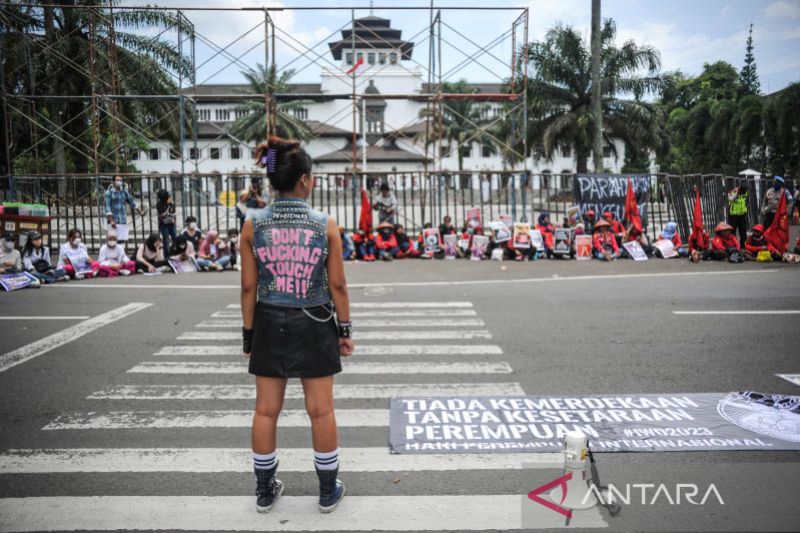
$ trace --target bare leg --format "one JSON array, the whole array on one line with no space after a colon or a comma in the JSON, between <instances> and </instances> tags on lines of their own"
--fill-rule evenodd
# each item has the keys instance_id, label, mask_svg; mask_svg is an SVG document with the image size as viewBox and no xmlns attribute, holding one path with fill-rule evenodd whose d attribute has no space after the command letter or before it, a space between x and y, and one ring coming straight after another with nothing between
<instances>
[{"instance_id":1,"label":"bare leg","mask_svg":"<svg viewBox=\"0 0 800 533\"><path fill-rule=\"evenodd\" d=\"M311 421L313 449L318 452L326 452L335 450L338 445L337 429L334 411L333 388L333 375L316 378L305 378L301 379L305 397L305 406Z\"/></svg>"},{"instance_id":2,"label":"bare leg","mask_svg":"<svg viewBox=\"0 0 800 533\"><path fill-rule=\"evenodd\" d=\"M287 379L256 376L256 404L252 427L252 451L259 454L269 454L276 450L276 428L279 414L282 408Z\"/></svg>"}]
</instances>

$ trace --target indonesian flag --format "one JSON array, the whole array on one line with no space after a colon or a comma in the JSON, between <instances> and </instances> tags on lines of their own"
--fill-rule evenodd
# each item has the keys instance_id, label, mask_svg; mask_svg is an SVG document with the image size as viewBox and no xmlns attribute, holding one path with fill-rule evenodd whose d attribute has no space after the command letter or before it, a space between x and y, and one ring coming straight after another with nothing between
<instances>
[{"instance_id":1,"label":"indonesian flag","mask_svg":"<svg viewBox=\"0 0 800 533\"><path fill-rule=\"evenodd\" d=\"M624 218L636 228L639 233L643 233L643 229L635 195L634 187L630 178L628 178L627 183L628 185L624 207L625 209L625 214Z\"/></svg>"},{"instance_id":2,"label":"indonesian flag","mask_svg":"<svg viewBox=\"0 0 800 533\"><path fill-rule=\"evenodd\" d=\"M350 69L346 71L346 74L351 74L356 71L358 67L364 64L364 58L362 55Z\"/></svg>"},{"instance_id":3,"label":"indonesian flag","mask_svg":"<svg viewBox=\"0 0 800 533\"><path fill-rule=\"evenodd\" d=\"M786 205L786 194L781 190L781 197L771 225L764 233L767 243L782 254L786 253L788 247L789 239L788 217Z\"/></svg>"},{"instance_id":4,"label":"indonesian flag","mask_svg":"<svg viewBox=\"0 0 800 533\"><path fill-rule=\"evenodd\" d=\"M692 229L690 239L700 243L703 239L703 230L702 209L701 205L700 192L698 188L694 188L696 194L692 222Z\"/></svg>"},{"instance_id":5,"label":"indonesian flag","mask_svg":"<svg viewBox=\"0 0 800 533\"><path fill-rule=\"evenodd\" d=\"M361 192L361 209L358 228L367 234L371 233L373 224L372 217L372 211L368 194L366 190L362 189Z\"/></svg>"}]
</instances>

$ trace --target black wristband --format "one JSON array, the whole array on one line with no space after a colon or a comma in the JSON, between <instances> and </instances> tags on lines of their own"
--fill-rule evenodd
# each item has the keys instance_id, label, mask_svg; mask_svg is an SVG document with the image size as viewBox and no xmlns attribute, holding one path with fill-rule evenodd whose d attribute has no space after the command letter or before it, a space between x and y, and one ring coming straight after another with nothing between
<instances>
[{"instance_id":1,"label":"black wristband","mask_svg":"<svg viewBox=\"0 0 800 533\"><path fill-rule=\"evenodd\" d=\"M253 329L247 329L243 327L242 329L243 345L243 353L250 354L252 347Z\"/></svg>"},{"instance_id":2,"label":"black wristband","mask_svg":"<svg viewBox=\"0 0 800 533\"><path fill-rule=\"evenodd\" d=\"M338 321L338 334L339 338L351 338L352 326L351 321Z\"/></svg>"}]
</instances>

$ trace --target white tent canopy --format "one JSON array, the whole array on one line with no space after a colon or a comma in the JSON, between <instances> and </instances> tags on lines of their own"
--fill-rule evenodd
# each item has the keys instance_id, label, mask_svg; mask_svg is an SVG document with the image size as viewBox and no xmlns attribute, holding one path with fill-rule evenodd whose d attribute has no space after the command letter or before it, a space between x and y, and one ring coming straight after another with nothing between
<instances>
[{"instance_id":1,"label":"white tent canopy","mask_svg":"<svg viewBox=\"0 0 800 533\"><path fill-rule=\"evenodd\" d=\"M741 176L745 176L759 178L763 175L759 172L755 170L751 169L747 169L743 170L738 173Z\"/></svg>"}]
</instances>

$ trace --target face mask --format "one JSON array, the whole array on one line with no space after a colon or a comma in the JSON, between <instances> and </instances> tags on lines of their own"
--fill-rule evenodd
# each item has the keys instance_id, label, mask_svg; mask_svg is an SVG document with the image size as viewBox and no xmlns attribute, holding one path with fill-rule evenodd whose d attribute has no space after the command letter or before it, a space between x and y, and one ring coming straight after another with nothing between
<instances>
[{"instance_id":1,"label":"face mask","mask_svg":"<svg viewBox=\"0 0 800 533\"><path fill-rule=\"evenodd\" d=\"M120 189L122 188L122 182L120 181L115 181L114 184L115 188Z\"/></svg>"},{"instance_id":2,"label":"face mask","mask_svg":"<svg viewBox=\"0 0 800 533\"><path fill-rule=\"evenodd\" d=\"M80 237L73 239L73 245L74 247L78 247L81 244L82 240Z\"/></svg>"},{"instance_id":3,"label":"face mask","mask_svg":"<svg viewBox=\"0 0 800 533\"><path fill-rule=\"evenodd\" d=\"M235 244L236 243L238 242L238 238L234 237L232 237L231 239L230 237L230 242Z\"/></svg>"},{"instance_id":4,"label":"face mask","mask_svg":"<svg viewBox=\"0 0 800 533\"><path fill-rule=\"evenodd\" d=\"M197 224L194 222L193 222L189 224L189 229L194 230L198 229L197 228Z\"/></svg>"},{"instance_id":5,"label":"face mask","mask_svg":"<svg viewBox=\"0 0 800 533\"><path fill-rule=\"evenodd\" d=\"M108 248L112 248L116 247L117 243L117 241L115 240L111 240L107 241Z\"/></svg>"},{"instance_id":6,"label":"face mask","mask_svg":"<svg viewBox=\"0 0 800 533\"><path fill-rule=\"evenodd\" d=\"M781 184L778 182L777 181L774 185L774 189L775 191L779 191L781 188Z\"/></svg>"}]
</instances>

